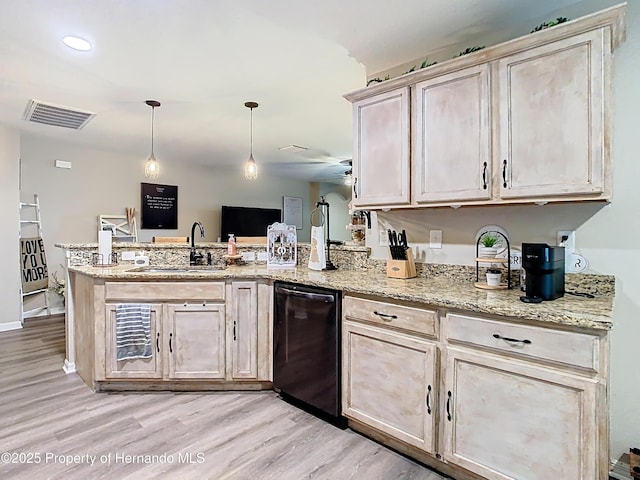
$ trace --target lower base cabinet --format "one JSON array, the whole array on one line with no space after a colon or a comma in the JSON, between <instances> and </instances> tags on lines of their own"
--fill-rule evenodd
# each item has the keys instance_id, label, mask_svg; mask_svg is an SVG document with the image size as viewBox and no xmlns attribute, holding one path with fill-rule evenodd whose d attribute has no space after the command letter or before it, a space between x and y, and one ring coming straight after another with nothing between
<instances>
[{"instance_id":1,"label":"lower base cabinet","mask_svg":"<svg viewBox=\"0 0 640 480\"><path fill-rule=\"evenodd\" d=\"M432 409L436 405L435 393L435 345L424 340L374 327L346 322L343 343L343 414L375 428L409 444L428 452L434 452L435 415Z\"/></svg>"},{"instance_id":2,"label":"lower base cabinet","mask_svg":"<svg viewBox=\"0 0 640 480\"><path fill-rule=\"evenodd\" d=\"M442 391L444 410L444 457L446 461L463 467L491 480L528 480L564 479L587 480L600 478L597 474L597 461L596 382L559 371L527 364L465 349L448 347L446 355L446 391Z\"/></svg>"},{"instance_id":3,"label":"lower base cabinet","mask_svg":"<svg viewBox=\"0 0 640 480\"><path fill-rule=\"evenodd\" d=\"M175 283L169 286L161 283L108 283L106 290L104 344L104 373L97 372L95 377L98 381L129 380L198 380L236 382L271 382L272 369L271 352L272 331L271 324L272 287L266 282L247 280L224 283ZM151 321L150 334L152 346L151 358L117 360L116 329L116 306L123 303L151 303ZM188 292L188 299L179 302L171 299Z\"/></svg>"},{"instance_id":4,"label":"lower base cabinet","mask_svg":"<svg viewBox=\"0 0 640 480\"><path fill-rule=\"evenodd\" d=\"M608 341L606 332L562 329L492 318L471 317L460 313L440 311L437 320L435 311L377 300L345 296L343 303L343 414L352 421L353 427L456 478L499 480L608 480L608 410L606 386Z\"/></svg>"}]
</instances>

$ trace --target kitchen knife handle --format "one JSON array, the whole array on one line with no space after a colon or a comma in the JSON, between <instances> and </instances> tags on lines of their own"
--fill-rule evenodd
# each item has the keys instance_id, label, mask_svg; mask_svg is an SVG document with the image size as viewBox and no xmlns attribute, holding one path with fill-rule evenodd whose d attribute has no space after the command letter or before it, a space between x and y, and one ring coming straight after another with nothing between
<instances>
[{"instance_id":1,"label":"kitchen knife handle","mask_svg":"<svg viewBox=\"0 0 640 480\"><path fill-rule=\"evenodd\" d=\"M505 158L503 161L503 169L502 173L503 181L503 188L507 188L507 161Z\"/></svg>"},{"instance_id":2,"label":"kitchen knife handle","mask_svg":"<svg viewBox=\"0 0 640 480\"><path fill-rule=\"evenodd\" d=\"M358 198L357 187L358 178L356 177L354 177L353 188L353 192L354 196L356 199Z\"/></svg>"},{"instance_id":3,"label":"kitchen knife handle","mask_svg":"<svg viewBox=\"0 0 640 480\"><path fill-rule=\"evenodd\" d=\"M482 176L483 180L483 189L485 189L486 190L488 186L487 183L487 169L488 165L486 161L485 161L483 165L483 172Z\"/></svg>"}]
</instances>

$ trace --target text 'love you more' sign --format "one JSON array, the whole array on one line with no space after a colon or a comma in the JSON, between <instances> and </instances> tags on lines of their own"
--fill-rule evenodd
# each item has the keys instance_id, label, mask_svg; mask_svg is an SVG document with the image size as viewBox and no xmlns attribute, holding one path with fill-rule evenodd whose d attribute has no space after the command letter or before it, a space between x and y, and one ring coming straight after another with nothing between
<instances>
[{"instance_id":1,"label":"text 'love you more' sign","mask_svg":"<svg viewBox=\"0 0 640 480\"><path fill-rule=\"evenodd\" d=\"M23 293L27 293L46 288L48 287L48 275L44 244L42 237L35 237L31 238L21 238L21 259L22 281L22 287Z\"/></svg>"}]
</instances>

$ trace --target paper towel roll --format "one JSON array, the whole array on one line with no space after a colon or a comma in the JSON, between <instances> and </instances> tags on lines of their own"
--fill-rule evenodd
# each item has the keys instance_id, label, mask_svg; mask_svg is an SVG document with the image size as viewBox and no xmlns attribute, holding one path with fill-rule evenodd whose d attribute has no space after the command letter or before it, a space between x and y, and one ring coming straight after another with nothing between
<instances>
[{"instance_id":1,"label":"paper towel roll","mask_svg":"<svg viewBox=\"0 0 640 480\"><path fill-rule=\"evenodd\" d=\"M111 264L112 240L112 233L109 229L105 231L98 231L98 243L99 263L104 264Z\"/></svg>"}]
</instances>

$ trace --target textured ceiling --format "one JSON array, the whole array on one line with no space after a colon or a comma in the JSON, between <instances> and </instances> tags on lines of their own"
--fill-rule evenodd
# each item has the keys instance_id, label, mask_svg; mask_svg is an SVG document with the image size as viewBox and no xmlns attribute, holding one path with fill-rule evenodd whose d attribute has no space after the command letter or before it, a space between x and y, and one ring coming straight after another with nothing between
<instances>
[{"instance_id":1,"label":"textured ceiling","mask_svg":"<svg viewBox=\"0 0 640 480\"><path fill-rule=\"evenodd\" d=\"M578 0L404 0L400 2L349 0L298 1L292 0L0 0L0 121L34 135L48 136L101 149L120 151L143 163L150 151L151 109L143 103L148 98L162 102L155 115L155 155L161 161L238 166L239 173L249 153L250 114L243 102L250 100L261 104L254 112L254 155L262 171L311 180L330 178L346 170L338 161L352 157L351 106L341 95L364 86L367 76L422 57L427 53L486 36L512 25L529 25ZM97 113L85 128L78 131L24 122L22 117L29 98ZM69 33L85 37L95 46L92 51L83 53L70 50L60 40ZM282 152L277 148L294 143L311 149L301 154Z\"/></svg>"}]
</instances>

